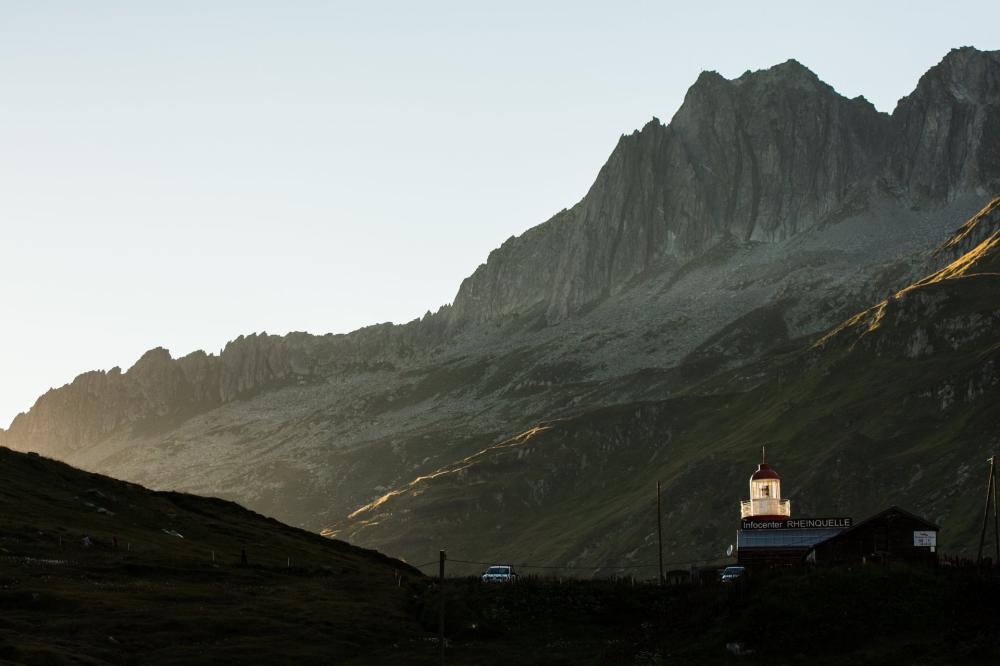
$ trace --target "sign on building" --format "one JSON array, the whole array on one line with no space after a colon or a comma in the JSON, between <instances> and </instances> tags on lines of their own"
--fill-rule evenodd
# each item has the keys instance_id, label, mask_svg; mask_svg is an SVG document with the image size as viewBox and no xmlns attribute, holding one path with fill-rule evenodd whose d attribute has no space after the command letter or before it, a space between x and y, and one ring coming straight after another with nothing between
<instances>
[{"instance_id":1,"label":"sign on building","mask_svg":"<svg viewBox=\"0 0 1000 666\"><path fill-rule=\"evenodd\" d=\"M913 545L916 547L930 547L932 552L935 550L936 544L936 531L915 531L913 533Z\"/></svg>"},{"instance_id":2,"label":"sign on building","mask_svg":"<svg viewBox=\"0 0 1000 666\"><path fill-rule=\"evenodd\" d=\"M756 529L846 529L852 527L852 519L848 517L836 517L834 518L811 518L789 519L766 519L744 518L741 522L741 529L747 530Z\"/></svg>"}]
</instances>

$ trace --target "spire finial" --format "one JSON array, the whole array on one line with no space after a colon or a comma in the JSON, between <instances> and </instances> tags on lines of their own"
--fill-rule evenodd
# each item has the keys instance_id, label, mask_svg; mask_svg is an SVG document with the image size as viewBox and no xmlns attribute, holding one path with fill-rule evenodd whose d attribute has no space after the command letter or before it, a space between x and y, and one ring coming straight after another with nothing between
<instances>
[{"instance_id":1,"label":"spire finial","mask_svg":"<svg viewBox=\"0 0 1000 666\"><path fill-rule=\"evenodd\" d=\"M766 463L766 447L762 445L762 464Z\"/></svg>"}]
</instances>

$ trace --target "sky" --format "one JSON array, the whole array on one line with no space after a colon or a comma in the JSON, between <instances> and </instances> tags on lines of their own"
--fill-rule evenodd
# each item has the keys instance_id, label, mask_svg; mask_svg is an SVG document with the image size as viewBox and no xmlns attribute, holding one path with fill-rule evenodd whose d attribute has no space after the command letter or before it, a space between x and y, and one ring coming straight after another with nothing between
<instances>
[{"instance_id":1,"label":"sky","mask_svg":"<svg viewBox=\"0 0 1000 666\"><path fill-rule=\"evenodd\" d=\"M177 357L198 349L217 353L229 339L253 332L344 332L382 321L405 322L452 301L460 283L500 244L582 198L621 134L634 131L655 115L667 122L702 69L731 77L796 58L847 97L863 95L886 113L954 46L1000 49L1000 3L992 2L532 2L419 2L93 1L0 0L0 428L47 390L69 382L82 371L131 366L145 350L163 345Z\"/></svg>"}]
</instances>

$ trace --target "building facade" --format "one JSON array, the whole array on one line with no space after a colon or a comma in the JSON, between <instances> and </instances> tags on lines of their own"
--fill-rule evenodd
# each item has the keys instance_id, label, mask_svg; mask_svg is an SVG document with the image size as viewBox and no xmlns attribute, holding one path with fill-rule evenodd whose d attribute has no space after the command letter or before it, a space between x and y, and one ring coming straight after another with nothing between
<instances>
[{"instance_id":1,"label":"building facade","mask_svg":"<svg viewBox=\"0 0 1000 666\"><path fill-rule=\"evenodd\" d=\"M813 546L805 557L808 562L821 565L858 564L877 562L905 562L919 564L934 565L937 561L937 540L938 526L922 518L897 507L893 506Z\"/></svg>"},{"instance_id":2,"label":"building facade","mask_svg":"<svg viewBox=\"0 0 1000 666\"><path fill-rule=\"evenodd\" d=\"M801 565L808 552L817 544L835 536L851 525L851 518L813 518L793 519L791 515L791 502L781 496L781 479L776 470L768 463L762 449L762 459L756 471L751 475L749 483L750 499L741 501L740 510L740 527L737 532L736 554L738 565L759 568Z\"/></svg>"}]
</instances>

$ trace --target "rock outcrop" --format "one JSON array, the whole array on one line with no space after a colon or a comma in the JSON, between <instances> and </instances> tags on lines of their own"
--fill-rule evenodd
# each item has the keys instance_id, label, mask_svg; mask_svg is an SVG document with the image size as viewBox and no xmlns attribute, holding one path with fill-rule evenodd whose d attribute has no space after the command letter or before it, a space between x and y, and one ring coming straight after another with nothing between
<instances>
[{"instance_id":1,"label":"rock outcrop","mask_svg":"<svg viewBox=\"0 0 1000 666\"><path fill-rule=\"evenodd\" d=\"M1000 182L1000 53L965 48L952 51L922 78L913 94L902 100L892 116L879 112L863 98L846 99L794 60L729 81L714 72L703 73L688 93L681 108L666 127L655 118L640 131L623 136L586 196L572 209L504 244L461 286L450 314L452 328L543 308L549 322L558 321L622 289L644 273L678 266L727 236L747 241L775 242L850 214L884 190L924 205L942 203L967 192L992 192Z\"/></svg>"},{"instance_id":2,"label":"rock outcrop","mask_svg":"<svg viewBox=\"0 0 1000 666\"><path fill-rule=\"evenodd\" d=\"M241 394L296 376L308 376L315 369L315 359L310 359L304 345L295 345L295 338L252 334L230 342L222 354L215 356L199 351L175 360L166 349L158 348L148 351L125 373L118 367L106 372L98 371L81 374L69 385L49 391L40 398L29 412L16 417L7 432L0 435L0 441L15 445L21 441L60 442L60 450L40 452L65 454L103 438L124 427L153 426L159 421L182 418L217 406Z\"/></svg>"},{"instance_id":3,"label":"rock outcrop","mask_svg":"<svg viewBox=\"0 0 1000 666\"><path fill-rule=\"evenodd\" d=\"M967 47L954 50L922 76L914 92L900 101L891 118L892 136L886 171L886 180L919 203L930 203L953 198L962 192L973 191L990 194L1000 190L1000 51L984 52Z\"/></svg>"},{"instance_id":4,"label":"rock outcrop","mask_svg":"<svg viewBox=\"0 0 1000 666\"><path fill-rule=\"evenodd\" d=\"M988 239L997 237L1000 233L1000 197L996 197L979 212L973 216L960 228L953 235L947 242L934 251L933 256L939 260L951 262L967 255L974 249ZM983 260L982 256L976 260Z\"/></svg>"},{"instance_id":5,"label":"rock outcrop","mask_svg":"<svg viewBox=\"0 0 1000 666\"><path fill-rule=\"evenodd\" d=\"M292 382L304 382L346 368L380 367L413 353L407 332L412 328L378 324L347 335L315 336L299 332L282 336L263 334L243 335L228 343L218 356L199 351L174 360L166 349L156 348L145 353L126 373L119 368L83 373L71 383L43 394L29 412L17 415L6 431L0 430L0 445L63 456L125 430L134 434L163 428L252 393Z\"/></svg>"}]
</instances>

